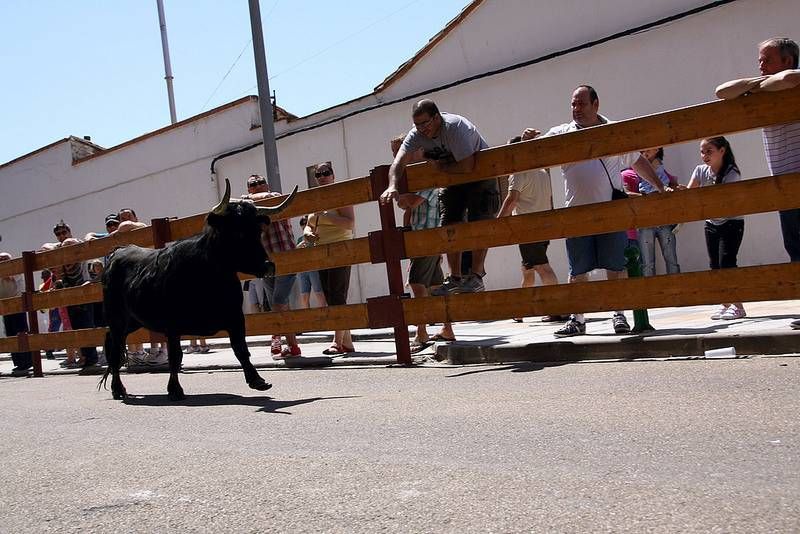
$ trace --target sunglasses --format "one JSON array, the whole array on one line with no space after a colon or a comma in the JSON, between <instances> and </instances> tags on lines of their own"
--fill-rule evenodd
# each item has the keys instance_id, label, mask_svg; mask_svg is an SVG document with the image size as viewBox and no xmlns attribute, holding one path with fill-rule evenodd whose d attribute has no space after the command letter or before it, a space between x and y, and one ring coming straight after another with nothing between
<instances>
[{"instance_id":1,"label":"sunglasses","mask_svg":"<svg viewBox=\"0 0 800 534\"><path fill-rule=\"evenodd\" d=\"M315 172L314 177L319 178L323 176L327 177L333 175L333 171L329 170L324 170L326 171Z\"/></svg>"},{"instance_id":2,"label":"sunglasses","mask_svg":"<svg viewBox=\"0 0 800 534\"><path fill-rule=\"evenodd\" d=\"M264 185L267 183L266 180L256 180L258 181L253 181L248 183L248 187L253 187L259 185Z\"/></svg>"},{"instance_id":3,"label":"sunglasses","mask_svg":"<svg viewBox=\"0 0 800 534\"><path fill-rule=\"evenodd\" d=\"M418 122L413 122L413 123L417 130L424 129L428 127L436 117L436 115L432 116L434 117L431 117L427 120L417 123Z\"/></svg>"}]
</instances>

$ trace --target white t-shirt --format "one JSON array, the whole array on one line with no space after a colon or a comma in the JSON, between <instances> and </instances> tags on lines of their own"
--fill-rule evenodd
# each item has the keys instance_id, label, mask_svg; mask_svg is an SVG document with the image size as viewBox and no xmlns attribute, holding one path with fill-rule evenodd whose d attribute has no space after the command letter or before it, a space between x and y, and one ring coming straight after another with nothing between
<instances>
[{"instance_id":1,"label":"white t-shirt","mask_svg":"<svg viewBox=\"0 0 800 534\"><path fill-rule=\"evenodd\" d=\"M552 189L549 169L538 169L525 172L513 174L509 176L508 183L509 190L519 191L519 198L517 204L513 211L513 215L525 214L549 210L553 208L552 203Z\"/></svg>"},{"instance_id":2,"label":"white t-shirt","mask_svg":"<svg viewBox=\"0 0 800 534\"><path fill-rule=\"evenodd\" d=\"M716 176L708 165L703 164L697 166L693 172L691 180L698 180L700 187L703 187L715 185ZM723 178L722 184L736 182L741 180L740 173L734 168L730 168ZM744 216L734 216L734 217L714 219L707 219L706 222L718 226L723 224L729 220L741 220Z\"/></svg>"},{"instance_id":3,"label":"white t-shirt","mask_svg":"<svg viewBox=\"0 0 800 534\"><path fill-rule=\"evenodd\" d=\"M639 151L630 153L562 165L562 172L565 182L565 207L575 206L608 201L612 198L612 184L615 189L624 190L620 171L630 167L640 156ZM547 137L576 131L583 129L573 121L552 128L541 137ZM612 124L613 122L604 117L599 116L603 124Z\"/></svg>"}]
</instances>

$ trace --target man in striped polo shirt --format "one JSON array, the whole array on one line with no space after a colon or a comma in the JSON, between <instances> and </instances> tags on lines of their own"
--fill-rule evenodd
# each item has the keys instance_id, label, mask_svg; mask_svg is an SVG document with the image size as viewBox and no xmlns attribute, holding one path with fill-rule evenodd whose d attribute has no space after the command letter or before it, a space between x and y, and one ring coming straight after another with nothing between
<instances>
[{"instance_id":1,"label":"man in striped polo shirt","mask_svg":"<svg viewBox=\"0 0 800 534\"><path fill-rule=\"evenodd\" d=\"M715 91L719 98L728 99L751 93L766 91L776 91L793 88L800 85L800 71L798 67L799 48L795 41L784 37L775 37L759 43L759 67L761 76L730 81L720 85ZM766 127L762 130L766 158L771 175L800 172L800 122ZM800 209L792 209L779 212L784 246L792 262L800 261ZM800 320L794 320L790 326L795 329L800 329Z\"/></svg>"}]
</instances>

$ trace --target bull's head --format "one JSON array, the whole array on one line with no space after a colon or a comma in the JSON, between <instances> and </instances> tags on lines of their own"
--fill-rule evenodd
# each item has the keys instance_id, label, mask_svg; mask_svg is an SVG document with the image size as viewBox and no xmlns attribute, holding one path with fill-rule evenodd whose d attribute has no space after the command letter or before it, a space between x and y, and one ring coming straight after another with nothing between
<instances>
[{"instance_id":1,"label":"bull's head","mask_svg":"<svg viewBox=\"0 0 800 534\"><path fill-rule=\"evenodd\" d=\"M293 200L298 190L297 185L292 192L281 204L271 207L257 206L250 201L231 200L231 189L229 180L225 178L226 188L222 200L209 213L207 217L208 224L214 231L217 239L228 253L228 258L233 264L237 271L251 274L255 276L263 276L274 269L262 244L261 236L264 225L270 224L271 218L283 211Z\"/></svg>"}]
</instances>

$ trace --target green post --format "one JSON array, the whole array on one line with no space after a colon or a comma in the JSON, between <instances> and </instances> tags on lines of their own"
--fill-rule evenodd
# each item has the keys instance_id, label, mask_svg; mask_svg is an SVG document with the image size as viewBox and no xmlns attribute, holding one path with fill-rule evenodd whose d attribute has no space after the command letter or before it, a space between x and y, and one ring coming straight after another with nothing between
<instances>
[{"instance_id":1,"label":"green post","mask_svg":"<svg viewBox=\"0 0 800 534\"><path fill-rule=\"evenodd\" d=\"M640 259L641 254L639 248L634 246L630 246L625 249L626 267L629 278L642 277L642 269ZM633 309L634 325L631 331L633 333L641 333L647 331L652 331L656 329L649 323L649 318L647 309Z\"/></svg>"}]
</instances>

